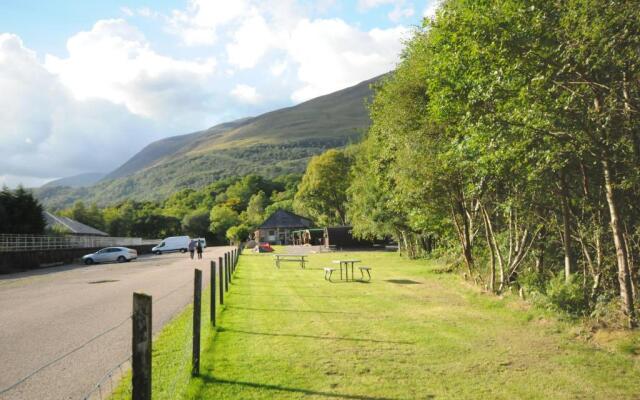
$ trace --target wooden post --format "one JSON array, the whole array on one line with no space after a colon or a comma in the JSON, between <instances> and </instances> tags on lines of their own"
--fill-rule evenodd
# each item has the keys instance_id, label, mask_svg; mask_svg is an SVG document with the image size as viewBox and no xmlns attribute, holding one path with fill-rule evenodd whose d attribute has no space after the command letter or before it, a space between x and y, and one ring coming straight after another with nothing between
<instances>
[{"instance_id":1,"label":"wooden post","mask_svg":"<svg viewBox=\"0 0 640 400\"><path fill-rule=\"evenodd\" d=\"M226 252L224 256L225 270L225 292L228 291L229 281L229 267L227 259L227 254Z\"/></svg>"},{"instance_id":2,"label":"wooden post","mask_svg":"<svg viewBox=\"0 0 640 400\"><path fill-rule=\"evenodd\" d=\"M224 271L227 275L227 279L224 283L224 290L228 292L229 290L229 283L231 283L231 276L229 266L229 253L224 253Z\"/></svg>"},{"instance_id":3,"label":"wooden post","mask_svg":"<svg viewBox=\"0 0 640 400\"><path fill-rule=\"evenodd\" d=\"M235 267L234 258L233 250L231 250L230 253L230 264L232 271L232 275L235 271Z\"/></svg>"},{"instance_id":4,"label":"wooden post","mask_svg":"<svg viewBox=\"0 0 640 400\"><path fill-rule=\"evenodd\" d=\"M193 346L192 361L192 367L191 376L199 376L200 352L200 344L201 322L201 302L202 280L202 271L198 269L195 269L194 282L194 293L193 316L193 327L192 342Z\"/></svg>"},{"instance_id":5,"label":"wooden post","mask_svg":"<svg viewBox=\"0 0 640 400\"><path fill-rule=\"evenodd\" d=\"M212 260L210 264L210 321L212 326L216 326L216 266L215 261Z\"/></svg>"},{"instance_id":6,"label":"wooden post","mask_svg":"<svg viewBox=\"0 0 640 400\"><path fill-rule=\"evenodd\" d=\"M140 293L133 293L132 334L132 400L151 400L152 358L152 297L148 295Z\"/></svg>"},{"instance_id":7,"label":"wooden post","mask_svg":"<svg viewBox=\"0 0 640 400\"><path fill-rule=\"evenodd\" d=\"M232 281L232 277L233 267L231 260L232 259L230 251L225 254L227 255L227 259L229 276L229 283L233 282Z\"/></svg>"},{"instance_id":8,"label":"wooden post","mask_svg":"<svg viewBox=\"0 0 640 400\"><path fill-rule=\"evenodd\" d=\"M218 260L219 283L220 300L220 304L223 305L224 303L224 281L223 264L222 257L219 257Z\"/></svg>"}]
</instances>

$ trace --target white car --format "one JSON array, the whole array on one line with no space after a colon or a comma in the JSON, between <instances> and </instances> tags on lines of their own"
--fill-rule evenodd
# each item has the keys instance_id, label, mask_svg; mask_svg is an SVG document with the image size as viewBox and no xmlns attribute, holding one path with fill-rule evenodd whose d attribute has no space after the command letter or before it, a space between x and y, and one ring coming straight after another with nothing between
<instances>
[{"instance_id":1,"label":"white car","mask_svg":"<svg viewBox=\"0 0 640 400\"><path fill-rule=\"evenodd\" d=\"M108 247L91 254L88 254L82 257L83 262L87 265L90 265L95 263L112 262L127 262L132 260L137 259L138 255L136 250L123 247Z\"/></svg>"}]
</instances>

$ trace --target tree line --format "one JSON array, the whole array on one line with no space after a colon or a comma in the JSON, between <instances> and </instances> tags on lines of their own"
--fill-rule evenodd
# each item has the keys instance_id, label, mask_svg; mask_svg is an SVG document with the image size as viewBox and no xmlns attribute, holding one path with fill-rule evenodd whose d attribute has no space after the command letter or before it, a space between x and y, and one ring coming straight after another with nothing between
<instances>
[{"instance_id":1,"label":"tree line","mask_svg":"<svg viewBox=\"0 0 640 400\"><path fill-rule=\"evenodd\" d=\"M470 0L445 0L434 18L425 21L407 43L396 71L380 84L370 108L372 125L354 157L348 191L347 216L357 234L364 237L393 235L410 257L419 257L430 250L429 241L436 237L443 248L455 248L468 275L498 294L513 286L524 286L555 297L565 308L587 314L612 303L619 303L629 327L637 326L638 278L637 261L640 257L639 167L640 163L640 3L627 1L576 0L565 1L525 0L482 1Z\"/></svg>"},{"instance_id":2,"label":"tree line","mask_svg":"<svg viewBox=\"0 0 640 400\"><path fill-rule=\"evenodd\" d=\"M110 236L123 237L164 238L170 236L187 234L193 237L205 237L210 244L224 244L230 241L236 243L247 239L263 221L267 217L278 209L293 210L293 202L300 176L296 175L284 175L271 179L256 175L223 179L199 189L184 189L176 192L161 202L139 201L128 200L108 207L100 208L95 204L87 205L80 200L71 207L57 213L107 232Z\"/></svg>"}]
</instances>

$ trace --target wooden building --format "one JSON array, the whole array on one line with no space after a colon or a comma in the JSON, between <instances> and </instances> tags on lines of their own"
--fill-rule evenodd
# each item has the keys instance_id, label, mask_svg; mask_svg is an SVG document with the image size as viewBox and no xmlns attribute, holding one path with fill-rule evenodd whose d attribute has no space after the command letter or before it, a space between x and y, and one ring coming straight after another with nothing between
<instances>
[{"instance_id":1,"label":"wooden building","mask_svg":"<svg viewBox=\"0 0 640 400\"><path fill-rule=\"evenodd\" d=\"M279 209L263 222L258 228L255 233L255 240L260 243L265 243L286 245L293 244L293 232L299 230L307 229L313 227L313 221L285 210Z\"/></svg>"}]
</instances>

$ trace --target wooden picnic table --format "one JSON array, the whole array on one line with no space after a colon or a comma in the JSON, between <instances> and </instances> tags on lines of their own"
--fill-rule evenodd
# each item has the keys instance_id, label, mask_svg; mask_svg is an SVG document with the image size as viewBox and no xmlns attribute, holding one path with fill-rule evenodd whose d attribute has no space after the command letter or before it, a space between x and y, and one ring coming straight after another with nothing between
<instances>
[{"instance_id":1,"label":"wooden picnic table","mask_svg":"<svg viewBox=\"0 0 640 400\"><path fill-rule=\"evenodd\" d=\"M355 280L354 275L354 264L357 263L361 262L361 260L353 259L349 259L345 260L333 260L332 262L335 264L339 264L340 268L340 277L342 281L342 268L344 264L345 272L345 280L349 282L348 269L349 265L351 265L351 276L352 280Z\"/></svg>"},{"instance_id":2,"label":"wooden picnic table","mask_svg":"<svg viewBox=\"0 0 640 400\"><path fill-rule=\"evenodd\" d=\"M278 268L280 268L280 263L283 262L296 262L300 264L301 268L305 269L305 265L307 261L306 259L307 255L285 254L275 254L274 256L277 269Z\"/></svg>"}]
</instances>

